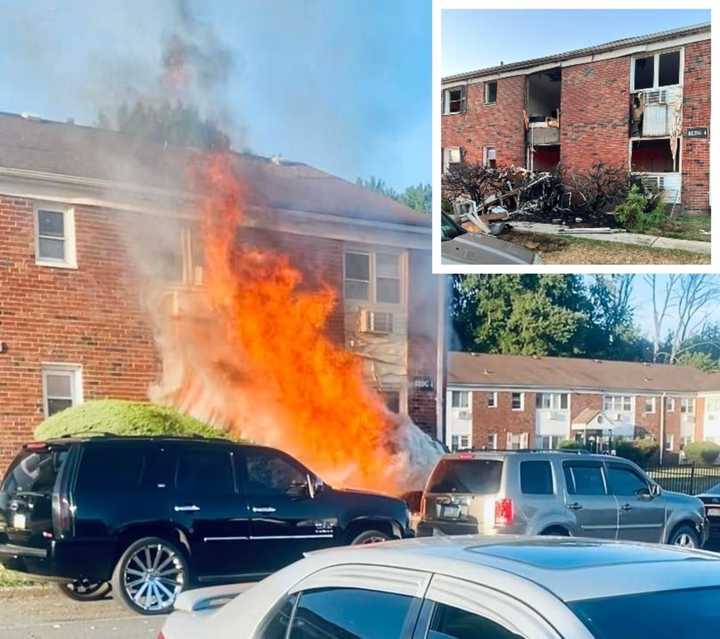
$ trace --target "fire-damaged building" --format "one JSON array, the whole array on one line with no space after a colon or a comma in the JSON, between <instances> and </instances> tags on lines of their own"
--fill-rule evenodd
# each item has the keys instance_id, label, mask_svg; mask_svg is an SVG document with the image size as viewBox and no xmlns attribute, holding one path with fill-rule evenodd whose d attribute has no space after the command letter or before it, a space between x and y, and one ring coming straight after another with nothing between
<instances>
[{"instance_id":1,"label":"fire-damaged building","mask_svg":"<svg viewBox=\"0 0 720 639\"><path fill-rule=\"evenodd\" d=\"M442 168L464 161L492 167L514 166L536 171L552 170L559 165L569 171L587 171L598 163L624 167L661 192L666 203L693 215L709 213L709 163L711 59L710 24L704 24L610 42L555 55L466 72L442 79Z\"/></svg>"},{"instance_id":2,"label":"fire-damaged building","mask_svg":"<svg viewBox=\"0 0 720 639\"><path fill-rule=\"evenodd\" d=\"M613 440L651 437L664 444L664 451L677 453L689 442L706 440L720 443L720 375L685 366L588 359L450 352L448 356L446 416L446 444L451 448L519 449L524 448L554 449L565 439L578 440L594 448L607 447Z\"/></svg>"},{"instance_id":3,"label":"fire-damaged building","mask_svg":"<svg viewBox=\"0 0 720 639\"><path fill-rule=\"evenodd\" d=\"M63 409L93 398L147 399L163 368L146 299L140 294L147 264L138 266L137 247L145 242L144 261L153 263L153 273L163 275L166 306L181 308L184 294L203 285L204 255L198 237L193 193L185 188L187 165L195 150L158 144L108 130L0 113L0 473L42 419ZM363 359L368 384L384 396L387 406L435 436L437 420L438 354L439 281L431 277L430 218L389 199L304 164L234 153L234 162L248 187L247 216L243 223L243 242L279 249L302 274L302 287L331 287L336 300L326 327L332 340Z\"/></svg>"}]
</instances>

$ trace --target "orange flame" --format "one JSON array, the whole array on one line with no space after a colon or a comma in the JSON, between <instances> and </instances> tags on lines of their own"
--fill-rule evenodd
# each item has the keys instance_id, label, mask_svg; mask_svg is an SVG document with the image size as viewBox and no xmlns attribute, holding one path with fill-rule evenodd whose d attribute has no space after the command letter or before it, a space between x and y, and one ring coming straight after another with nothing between
<instances>
[{"instance_id":1,"label":"orange flame","mask_svg":"<svg viewBox=\"0 0 720 639\"><path fill-rule=\"evenodd\" d=\"M181 347L181 378L171 401L182 408L201 415L255 442L279 446L335 485L399 492L404 470L392 448L392 435L398 424L396 417L386 410L380 397L365 385L360 360L334 343L324 329L337 297L329 285L311 292L301 288L302 276L285 255L248 246L241 240L247 188L234 174L230 154L207 155L197 173L202 200L201 218L206 274L198 305L203 311L182 314L175 343Z\"/></svg>"}]
</instances>

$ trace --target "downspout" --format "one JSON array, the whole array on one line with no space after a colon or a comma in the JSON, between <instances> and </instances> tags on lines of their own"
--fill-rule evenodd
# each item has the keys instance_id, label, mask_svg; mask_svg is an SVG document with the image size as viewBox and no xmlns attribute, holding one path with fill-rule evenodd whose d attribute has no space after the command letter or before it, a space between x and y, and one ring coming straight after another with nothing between
<instances>
[{"instance_id":1,"label":"downspout","mask_svg":"<svg viewBox=\"0 0 720 639\"><path fill-rule=\"evenodd\" d=\"M663 461L665 441L666 423L665 424L666 417L665 412L666 398L666 394L664 391L661 396L660 419L660 439L659 460L659 464L662 465Z\"/></svg>"},{"instance_id":2,"label":"downspout","mask_svg":"<svg viewBox=\"0 0 720 639\"><path fill-rule=\"evenodd\" d=\"M446 285L446 276L437 276L438 280L437 295L437 330L436 353L436 380L435 385L436 391L435 395L436 407L436 437L440 442L445 443L445 420L446 416L445 405L446 370L447 352L446 317L447 312ZM471 440L473 434L471 424ZM472 402L469 406L472 410Z\"/></svg>"}]
</instances>

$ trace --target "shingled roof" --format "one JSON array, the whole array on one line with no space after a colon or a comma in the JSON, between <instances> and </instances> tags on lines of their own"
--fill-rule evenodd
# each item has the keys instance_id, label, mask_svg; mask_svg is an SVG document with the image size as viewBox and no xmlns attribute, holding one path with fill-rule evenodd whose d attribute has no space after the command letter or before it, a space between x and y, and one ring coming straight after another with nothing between
<instances>
[{"instance_id":1,"label":"shingled roof","mask_svg":"<svg viewBox=\"0 0 720 639\"><path fill-rule=\"evenodd\" d=\"M689 393L708 391L720 391L720 375L705 373L693 367L646 363L557 357L542 357L490 354L477 354L462 352L449 352L448 357L448 384L535 389L555 389L609 391L623 392L638 391Z\"/></svg>"},{"instance_id":2,"label":"shingled roof","mask_svg":"<svg viewBox=\"0 0 720 639\"><path fill-rule=\"evenodd\" d=\"M644 35L625 38L562 53L474 70L444 77L441 82L447 83L471 79L488 75L511 72L546 64L559 63L572 58L590 56L608 52L614 50L635 46L654 43L679 37L705 33L710 34L710 23L705 23Z\"/></svg>"},{"instance_id":3,"label":"shingled roof","mask_svg":"<svg viewBox=\"0 0 720 639\"><path fill-rule=\"evenodd\" d=\"M201 152L195 149L154 143L140 137L97 128L0 112L0 170L12 169L55 175L136 185L142 187L180 192L187 191L187 172L190 161ZM308 165L294 162L274 162L267 158L249 154L235 153L236 168L250 186L250 203L273 208L350 217L355 219L385 222L430 228L431 217L415 211L390 198L383 196Z\"/></svg>"}]
</instances>

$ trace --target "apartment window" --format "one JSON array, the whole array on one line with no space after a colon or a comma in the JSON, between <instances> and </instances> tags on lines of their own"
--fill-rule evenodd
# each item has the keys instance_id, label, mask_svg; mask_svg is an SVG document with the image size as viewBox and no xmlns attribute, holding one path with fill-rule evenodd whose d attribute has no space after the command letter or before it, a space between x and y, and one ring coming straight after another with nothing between
<instances>
[{"instance_id":1,"label":"apartment window","mask_svg":"<svg viewBox=\"0 0 720 639\"><path fill-rule=\"evenodd\" d=\"M466 87L463 86L451 88L443 90L443 114L455 114L464 113L466 110Z\"/></svg>"},{"instance_id":2,"label":"apartment window","mask_svg":"<svg viewBox=\"0 0 720 639\"><path fill-rule=\"evenodd\" d=\"M603 410L609 412L631 412L632 408L632 397L627 395L606 395L603 399Z\"/></svg>"},{"instance_id":3,"label":"apartment window","mask_svg":"<svg viewBox=\"0 0 720 639\"><path fill-rule=\"evenodd\" d=\"M469 392L465 391L452 391L451 396L451 404L453 408L468 408L469 404Z\"/></svg>"},{"instance_id":4,"label":"apartment window","mask_svg":"<svg viewBox=\"0 0 720 639\"><path fill-rule=\"evenodd\" d=\"M82 392L82 386L81 367L75 365L53 364L44 366L42 372L44 414L48 417L67 408L77 405L83 401Z\"/></svg>"},{"instance_id":5,"label":"apartment window","mask_svg":"<svg viewBox=\"0 0 720 639\"><path fill-rule=\"evenodd\" d=\"M496 450L498 441L498 433L489 433L487 436L487 443L486 445L489 450Z\"/></svg>"},{"instance_id":6,"label":"apartment window","mask_svg":"<svg viewBox=\"0 0 720 639\"><path fill-rule=\"evenodd\" d=\"M74 209L66 208L38 206L34 210L36 245L36 264L47 266L70 268L76 268L74 214Z\"/></svg>"},{"instance_id":7,"label":"apartment window","mask_svg":"<svg viewBox=\"0 0 720 639\"><path fill-rule=\"evenodd\" d=\"M484 147L484 166L488 168L493 168L493 169L497 167L496 156L496 151L495 147Z\"/></svg>"},{"instance_id":8,"label":"apartment window","mask_svg":"<svg viewBox=\"0 0 720 639\"><path fill-rule=\"evenodd\" d=\"M681 401L681 414L694 414L695 406L695 400L691 398L683 398Z\"/></svg>"},{"instance_id":9,"label":"apartment window","mask_svg":"<svg viewBox=\"0 0 720 639\"><path fill-rule=\"evenodd\" d=\"M484 83L484 98L485 104L495 104L497 99L497 81L489 81Z\"/></svg>"},{"instance_id":10,"label":"apartment window","mask_svg":"<svg viewBox=\"0 0 720 639\"><path fill-rule=\"evenodd\" d=\"M507 448L510 450L515 450L527 448L527 433L513 433L507 432Z\"/></svg>"},{"instance_id":11,"label":"apartment window","mask_svg":"<svg viewBox=\"0 0 720 639\"><path fill-rule=\"evenodd\" d=\"M453 166L460 164L462 161L462 155L460 147L448 147L442 149L443 173L445 173Z\"/></svg>"},{"instance_id":12,"label":"apartment window","mask_svg":"<svg viewBox=\"0 0 720 639\"><path fill-rule=\"evenodd\" d=\"M518 411L522 411L524 408L524 393L512 393L511 400L511 406L512 410Z\"/></svg>"},{"instance_id":13,"label":"apartment window","mask_svg":"<svg viewBox=\"0 0 720 639\"><path fill-rule=\"evenodd\" d=\"M720 412L720 398L708 398L706 401L707 413L713 413Z\"/></svg>"},{"instance_id":14,"label":"apartment window","mask_svg":"<svg viewBox=\"0 0 720 639\"><path fill-rule=\"evenodd\" d=\"M460 450L465 450L470 449L470 436L468 435L461 435L459 439L459 444Z\"/></svg>"},{"instance_id":15,"label":"apartment window","mask_svg":"<svg viewBox=\"0 0 720 639\"><path fill-rule=\"evenodd\" d=\"M351 251L345 253L345 281L344 292L346 299L357 300L380 304L401 304L401 256L397 254L386 253L358 252Z\"/></svg>"},{"instance_id":16,"label":"apartment window","mask_svg":"<svg viewBox=\"0 0 720 639\"><path fill-rule=\"evenodd\" d=\"M675 412L675 399L671 397L667 397L666 400L666 411L669 412Z\"/></svg>"},{"instance_id":17,"label":"apartment window","mask_svg":"<svg viewBox=\"0 0 720 639\"><path fill-rule=\"evenodd\" d=\"M561 436L557 435L550 435L546 436L540 436L536 437L536 448L544 450L552 450L557 449L562 438Z\"/></svg>"},{"instance_id":18,"label":"apartment window","mask_svg":"<svg viewBox=\"0 0 720 639\"><path fill-rule=\"evenodd\" d=\"M495 392L488 392L487 395L487 407L490 408L496 408L497 406L497 393Z\"/></svg>"},{"instance_id":19,"label":"apartment window","mask_svg":"<svg viewBox=\"0 0 720 639\"><path fill-rule=\"evenodd\" d=\"M672 452L674 449L674 435L670 434L672 435L668 435L668 437L665 442L665 451Z\"/></svg>"},{"instance_id":20,"label":"apartment window","mask_svg":"<svg viewBox=\"0 0 720 639\"><path fill-rule=\"evenodd\" d=\"M680 51L676 50L647 56L634 58L632 70L633 90L638 91L648 89L653 89L668 86L674 86L680 84Z\"/></svg>"},{"instance_id":21,"label":"apartment window","mask_svg":"<svg viewBox=\"0 0 720 639\"><path fill-rule=\"evenodd\" d=\"M540 409L561 410L566 410L568 407L568 393L536 393L536 408Z\"/></svg>"},{"instance_id":22,"label":"apartment window","mask_svg":"<svg viewBox=\"0 0 720 639\"><path fill-rule=\"evenodd\" d=\"M655 397L645 398L644 407L644 413L649 414L655 413Z\"/></svg>"},{"instance_id":23,"label":"apartment window","mask_svg":"<svg viewBox=\"0 0 720 639\"><path fill-rule=\"evenodd\" d=\"M457 435L452 435L451 438L451 443L450 447L451 451L455 451L458 450L459 446L459 436Z\"/></svg>"}]
</instances>

